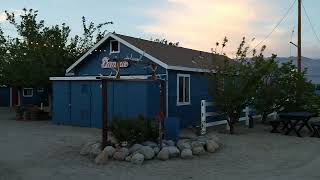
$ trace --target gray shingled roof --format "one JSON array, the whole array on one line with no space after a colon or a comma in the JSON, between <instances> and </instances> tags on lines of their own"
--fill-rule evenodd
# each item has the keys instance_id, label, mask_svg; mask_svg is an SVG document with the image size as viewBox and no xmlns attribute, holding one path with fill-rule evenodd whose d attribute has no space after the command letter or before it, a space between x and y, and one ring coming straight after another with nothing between
<instances>
[{"instance_id":1,"label":"gray shingled roof","mask_svg":"<svg viewBox=\"0 0 320 180\"><path fill-rule=\"evenodd\" d=\"M162 44L162 43L132 37L119 34L115 34L115 35L131 44L136 47L144 51L150 55L156 58L162 62L170 66L174 66L192 68L211 69L215 65L223 64L224 60L225 60L225 56L218 55L202 51L185 48Z\"/></svg>"}]
</instances>

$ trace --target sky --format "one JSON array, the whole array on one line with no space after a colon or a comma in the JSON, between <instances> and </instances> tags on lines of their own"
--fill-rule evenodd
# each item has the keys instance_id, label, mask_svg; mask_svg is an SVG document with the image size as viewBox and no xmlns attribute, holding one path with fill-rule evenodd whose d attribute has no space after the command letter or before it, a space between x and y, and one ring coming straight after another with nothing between
<instances>
[{"instance_id":1,"label":"sky","mask_svg":"<svg viewBox=\"0 0 320 180\"><path fill-rule=\"evenodd\" d=\"M0 0L1 4L0 9L0 25L8 35L13 32L13 27L5 21L5 10L13 11L19 14L22 8L32 8L39 11L39 19L45 20L46 25L52 25L65 23L71 27L73 35L82 33L82 26L81 17L84 16L90 21L97 23L112 21L115 23L105 28L111 32L114 31L121 34L147 39L154 38L165 38L174 42L179 42L181 46L205 51L209 51L215 47L216 42L221 42L226 35L229 41L224 51L231 57L234 57L237 48L243 37L245 36L251 48L253 48L269 34L288 9L295 0L50 0ZM277 54L282 57L296 56L296 48L288 43L291 41L297 42L297 4L295 4L292 10L284 21L279 26L273 34L262 43L267 46L266 55ZM302 46L303 56L314 58L320 58L320 41L315 37L304 11L302 11L303 41ZM318 18L320 15L320 0L303 0L303 3L310 17L316 32L320 37L320 22ZM291 36L294 29L295 33Z\"/></svg>"}]
</instances>

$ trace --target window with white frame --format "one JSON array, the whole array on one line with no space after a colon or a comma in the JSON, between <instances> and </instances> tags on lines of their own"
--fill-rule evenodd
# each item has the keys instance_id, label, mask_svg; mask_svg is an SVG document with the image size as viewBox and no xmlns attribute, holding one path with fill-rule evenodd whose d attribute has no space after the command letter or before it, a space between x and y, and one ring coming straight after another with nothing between
<instances>
[{"instance_id":1,"label":"window with white frame","mask_svg":"<svg viewBox=\"0 0 320 180\"><path fill-rule=\"evenodd\" d=\"M190 75L188 74L178 74L177 77L177 105L189 105L190 103Z\"/></svg>"},{"instance_id":2,"label":"window with white frame","mask_svg":"<svg viewBox=\"0 0 320 180\"><path fill-rule=\"evenodd\" d=\"M23 97L33 97L33 88L24 88L23 91Z\"/></svg>"},{"instance_id":3,"label":"window with white frame","mask_svg":"<svg viewBox=\"0 0 320 180\"><path fill-rule=\"evenodd\" d=\"M110 43L110 53L119 53L120 51L120 45L119 41L115 40L111 40Z\"/></svg>"}]
</instances>

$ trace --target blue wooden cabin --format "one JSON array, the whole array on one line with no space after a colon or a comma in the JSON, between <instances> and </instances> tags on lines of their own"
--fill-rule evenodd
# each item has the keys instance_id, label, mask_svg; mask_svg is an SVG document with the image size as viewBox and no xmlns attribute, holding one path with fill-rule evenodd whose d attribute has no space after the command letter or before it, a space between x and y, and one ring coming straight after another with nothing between
<instances>
[{"instance_id":1,"label":"blue wooden cabin","mask_svg":"<svg viewBox=\"0 0 320 180\"><path fill-rule=\"evenodd\" d=\"M198 125L200 121L200 103L202 99L211 100L208 91L208 81L206 74L213 62L223 61L223 57L210 53L174 46L113 33L109 33L99 42L66 70L66 77L51 77L53 84L53 123L60 124L100 128L102 127L102 98L101 81L97 77L106 77L115 78L117 71L120 75L120 79L126 79L129 81L108 81L107 87L108 91L107 97L108 105L108 116L111 121L115 116L126 118L135 117L139 115L143 115L153 119L160 110L160 98L159 81L130 81L130 79L150 79L154 71L158 79L166 80L165 95L166 117L174 117L180 119L180 124L181 128Z\"/></svg>"},{"instance_id":2,"label":"blue wooden cabin","mask_svg":"<svg viewBox=\"0 0 320 180\"><path fill-rule=\"evenodd\" d=\"M17 90L19 89L4 85L0 85L0 107L12 107L16 105L24 106L31 105L36 105L40 106L41 102L44 106L48 105L48 93L47 89L43 88L21 88L21 92Z\"/></svg>"}]
</instances>

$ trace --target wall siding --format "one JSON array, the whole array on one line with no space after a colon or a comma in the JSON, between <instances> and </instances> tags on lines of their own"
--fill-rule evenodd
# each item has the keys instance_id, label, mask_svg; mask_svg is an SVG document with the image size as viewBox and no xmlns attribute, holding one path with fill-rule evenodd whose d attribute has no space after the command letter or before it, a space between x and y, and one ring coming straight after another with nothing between
<instances>
[{"instance_id":1,"label":"wall siding","mask_svg":"<svg viewBox=\"0 0 320 180\"><path fill-rule=\"evenodd\" d=\"M180 125L182 129L189 126L197 126L200 122L200 106L201 100L211 100L211 99L208 93L208 80L206 76L201 73L188 72L178 71L169 70L168 72L169 76L168 81L169 81L168 94L168 117L180 117ZM177 106L177 74L190 74L190 100L191 104L187 105Z\"/></svg>"},{"instance_id":2,"label":"wall siding","mask_svg":"<svg viewBox=\"0 0 320 180\"><path fill-rule=\"evenodd\" d=\"M100 48L103 52L97 52L95 51L81 62L77 67L76 65L74 72L76 77L77 76L87 76L94 75L92 76L101 75L115 75L115 71L111 69L102 69L101 66L102 59L105 57L109 57L111 59L120 59L122 60L127 57L139 58L141 54L140 54L123 44L120 44L120 53L114 53L110 54L110 42L111 38L104 43L102 44ZM120 68L120 75L150 75L152 71L150 71L152 70L144 65L135 63L130 63L128 68ZM164 74L166 73L165 69L159 66L158 66L157 70L157 74ZM150 60L145 57L142 58L143 62L151 62ZM106 52L103 51L106 50Z\"/></svg>"}]
</instances>

